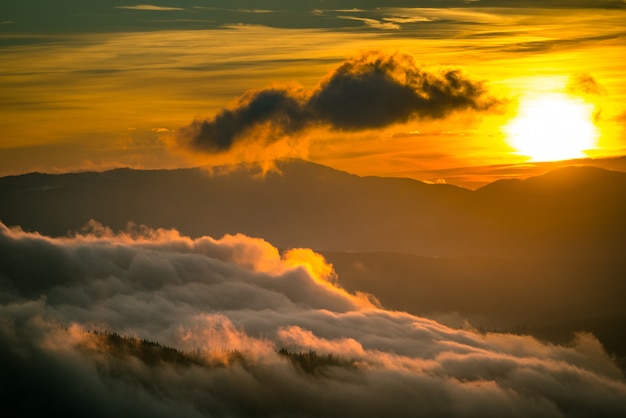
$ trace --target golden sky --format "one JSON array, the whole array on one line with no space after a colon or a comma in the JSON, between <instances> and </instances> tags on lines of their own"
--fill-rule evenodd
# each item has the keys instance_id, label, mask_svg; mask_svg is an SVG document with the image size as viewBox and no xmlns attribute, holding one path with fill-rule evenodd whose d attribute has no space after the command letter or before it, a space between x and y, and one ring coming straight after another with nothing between
<instances>
[{"instance_id":1,"label":"golden sky","mask_svg":"<svg viewBox=\"0 0 626 418\"><path fill-rule=\"evenodd\" d=\"M304 158L361 175L408 176L427 181L441 181L473 187L501 176L523 174L514 167L543 159L513 146L513 137L533 136L548 129L551 135L541 141L566 141L544 160L626 155L626 82L623 77L626 48L626 3L620 1L558 2L445 2L422 2L422 7L408 7L412 2L362 2L360 9L344 1L307 1L294 6L287 2L263 2L175 1L138 4L107 0L91 6L67 0L51 5L42 0L4 1L0 7L0 62L0 175L37 171L52 172L105 169L122 166L141 168L169 168L293 156ZM343 64L373 50L382 56L412 56L418 69L434 74L454 68L461 70L464 77L481 84L501 105L487 109L457 108L436 117L426 117L417 110L407 118L380 126L357 129L333 126L326 119L307 122L306 128L282 132L269 129L254 136L279 135L283 139L244 140L242 146L217 153L188 149L175 134L195 121L211 121L224 109L234 109L248 91L279 88L312 94ZM588 132L577 152L561 152L574 134L568 131ZM530 109L548 109L537 113L554 113L543 122ZM366 106L376 106L376 97L365 97ZM577 127L567 122L580 119L586 123Z\"/></svg>"}]
</instances>

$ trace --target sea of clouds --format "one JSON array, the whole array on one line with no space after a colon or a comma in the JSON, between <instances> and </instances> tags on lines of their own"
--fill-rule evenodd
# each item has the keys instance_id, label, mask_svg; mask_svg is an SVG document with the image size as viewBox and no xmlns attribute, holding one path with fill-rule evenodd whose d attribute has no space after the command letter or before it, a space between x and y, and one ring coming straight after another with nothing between
<instances>
[{"instance_id":1,"label":"sea of clouds","mask_svg":"<svg viewBox=\"0 0 626 418\"><path fill-rule=\"evenodd\" d=\"M478 332L470 328L454 329L432 320L383 308L373 295L349 293L337 286L335 272L322 256L308 249L293 249L281 252L265 240L238 235L192 239L174 231L135 226L116 233L93 221L81 233L63 238L52 238L0 224L0 359L4 368L0 377L0 400L11 416L39 416L43 413L61 416L235 417L240 416L354 416L553 417L626 416L626 383L623 375L594 336L580 333L569 345L551 345L528 336ZM208 359L206 364L145 363L140 356L114 354L92 331L113 333L154 342ZM346 361L326 365L316 373L307 373L278 352L282 347L292 352L329 354ZM239 352L239 361L228 360L224 353Z\"/></svg>"}]
</instances>

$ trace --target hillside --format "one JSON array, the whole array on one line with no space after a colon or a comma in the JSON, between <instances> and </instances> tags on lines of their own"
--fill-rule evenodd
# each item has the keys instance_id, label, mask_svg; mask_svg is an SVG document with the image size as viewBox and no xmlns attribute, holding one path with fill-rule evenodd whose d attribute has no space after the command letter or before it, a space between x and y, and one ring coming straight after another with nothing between
<instances>
[{"instance_id":1,"label":"hillside","mask_svg":"<svg viewBox=\"0 0 626 418\"><path fill-rule=\"evenodd\" d=\"M201 168L145 171L121 169L99 173L33 174L0 178L0 218L4 223L55 236L62 236L79 229L92 218L119 231L129 222L156 227L173 228L193 237L240 233L263 238L282 248L303 247L331 251L391 251L430 256L482 256L548 258L613 258L621 256L626 245L626 220L622 215L626 210L626 173L586 167L570 167L525 180L498 181L475 191L448 185L435 185L404 178L361 177L300 160L286 160L276 163L280 171L261 176L257 168L239 166L210 171Z\"/></svg>"}]
</instances>

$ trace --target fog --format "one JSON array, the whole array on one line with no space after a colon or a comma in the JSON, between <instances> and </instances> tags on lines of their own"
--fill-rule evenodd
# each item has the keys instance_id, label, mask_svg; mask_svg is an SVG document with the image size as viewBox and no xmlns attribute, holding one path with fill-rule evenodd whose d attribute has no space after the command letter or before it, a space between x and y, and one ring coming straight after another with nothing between
<instances>
[{"instance_id":1,"label":"fog","mask_svg":"<svg viewBox=\"0 0 626 418\"><path fill-rule=\"evenodd\" d=\"M106 416L389 416L617 416L626 414L626 386L621 372L592 334L580 334L567 345L548 344L527 336L478 332L470 327L451 328L432 320L382 307L373 295L350 293L339 287L333 268L321 256L306 248L281 251L262 239L238 235L191 239L175 231L133 226L118 234L94 221L80 234L64 238L51 238L0 225L0 281L2 288L0 310L0 353L4 367L0 381L3 405L18 416L38 416L42 414ZM184 365L163 360L152 364L135 352L118 353L93 331L115 333L137 341L151 341L201 360ZM308 373L277 352L282 348L294 353L332 354L337 361L323 364L316 373Z\"/></svg>"}]
</instances>

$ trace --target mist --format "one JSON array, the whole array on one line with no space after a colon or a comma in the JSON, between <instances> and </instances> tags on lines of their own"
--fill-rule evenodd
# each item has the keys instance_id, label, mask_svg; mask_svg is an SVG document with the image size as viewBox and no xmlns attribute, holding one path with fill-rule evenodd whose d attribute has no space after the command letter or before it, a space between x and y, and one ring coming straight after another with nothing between
<instances>
[{"instance_id":1,"label":"mist","mask_svg":"<svg viewBox=\"0 0 626 418\"><path fill-rule=\"evenodd\" d=\"M340 416L618 416L626 414L626 386L623 375L593 334L579 334L567 345L544 343L529 336L478 332L471 327L453 328L423 317L385 309L372 294L351 293L339 287L335 270L321 255L304 248L281 251L262 239L240 235L188 238L177 231L134 226L117 233L93 220L81 233L62 238L52 238L0 225L0 355L5 366L0 381L3 405L16 416L48 414L114 416ZM163 360L150 363L132 351L121 354L97 336L103 332L116 333L134 341L150 341L179 351L195 361L182 364ZM338 359L321 365L315 373L308 373L280 353L281 348L293 353L313 353Z\"/></svg>"}]
</instances>

